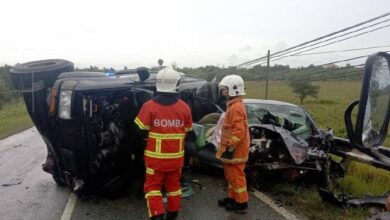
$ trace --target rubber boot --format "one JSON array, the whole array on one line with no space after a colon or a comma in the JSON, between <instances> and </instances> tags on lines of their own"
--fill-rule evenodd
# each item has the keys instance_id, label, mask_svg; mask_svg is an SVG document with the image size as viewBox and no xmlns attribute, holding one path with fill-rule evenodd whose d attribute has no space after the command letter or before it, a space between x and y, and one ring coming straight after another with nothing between
<instances>
[{"instance_id":1,"label":"rubber boot","mask_svg":"<svg viewBox=\"0 0 390 220\"><path fill-rule=\"evenodd\" d=\"M234 201L234 199L233 198L225 197L227 198L219 199L218 202L218 206L224 207L229 203L233 203Z\"/></svg>"},{"instance_id":2,"label":"rubber boot","mask_svg":"<svg viewBox=\"0 0 390 220\"><path fill-rule=\"evenodd\" d=\"M238 203L234 201L235 202L229 203L227 203L225 207L227 209L225 210L232 211L243 211L247 209L248 207L248 203L246 202L242 203Z\"/></svg>"},{"instance_id":3,"label":"rubber boot","mask_svg":"<svg viewBox=\"0 0 390 220\"><path fill-rule=\"evenodd\" d=\"M162 214L158 215L157 215L150 218L152 220L164 220L164 215Z\"/></svg>"},{"instance_id":4,"label":"rubber boot","mask_svg":"<svg viewBox=\"0 0 390 220\"><path fill-rule=\"evenodd\" d=\"M178 216L178 212L169 212L168 210L165 220L176 220L177 216Z\"/></svg>"}]
</instances>

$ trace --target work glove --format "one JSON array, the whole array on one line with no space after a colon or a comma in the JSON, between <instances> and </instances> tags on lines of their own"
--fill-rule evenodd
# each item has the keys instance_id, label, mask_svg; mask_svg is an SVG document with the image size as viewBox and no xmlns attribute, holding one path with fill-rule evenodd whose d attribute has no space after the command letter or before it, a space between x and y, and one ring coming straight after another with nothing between
<instances>
[{"instance_id":1,"label":"work glove","mask_svg":"<svg viewBox=\"0 0 390 220\"><path fill-rule=\"evenodd\" d=\"M233 155L235 150L233 147L229 146L228 146L225 151L221 156L221 158L228 159L233 159Z\"/></svg>"}]
</instances>

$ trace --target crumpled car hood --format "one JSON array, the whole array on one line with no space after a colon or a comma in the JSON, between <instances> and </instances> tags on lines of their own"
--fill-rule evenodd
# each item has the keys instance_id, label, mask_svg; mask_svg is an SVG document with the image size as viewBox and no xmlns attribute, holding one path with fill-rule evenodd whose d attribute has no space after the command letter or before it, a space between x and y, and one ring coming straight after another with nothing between
<instances>
[{"instance_id":1,"label":"crumpled car hood","mask_svg":"<svg viewBox=\"0 0 390 220\"><path fill-rule=\"evenodd\" d=\"M291 132L283 128L274 125L268 124L253 124L249 125L252 126L261 127L274 132L280 135L281 139L282 139L295 163L298 165L303 163L308 157L307 153L308 143L304 140L303 139L298 137Z\"/></svg>"}]
</instances>

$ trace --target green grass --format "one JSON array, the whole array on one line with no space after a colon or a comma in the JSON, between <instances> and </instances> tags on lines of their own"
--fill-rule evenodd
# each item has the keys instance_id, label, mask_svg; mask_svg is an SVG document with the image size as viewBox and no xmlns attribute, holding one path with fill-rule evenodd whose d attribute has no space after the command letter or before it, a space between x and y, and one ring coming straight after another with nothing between
<instances>
[{"instance_id":1,"label":"green grass","mask_svg":"<svg viewBox=\"0 0 390 220\"><path fill-rule=\"evenodd\" d=\"M347 137L344 121L344 112L348 105L354 100L359 99L361 84L360 82L329 82L325 81L312 83L321 87L317 99L310 97L305 99L302 106L310 113L316 122L318 127L323 128L331 127L334 131L336 136L343 137ZM369 210L363 209L339 209L322 202L317 192L317 188L300 188L300 191L295 190L283 199L288 203L293 204L294 209L302 213L310 219L366 219ZM352 162L348 168L347 174L345 178L339 180L338 184L353 196L368 195L380 195L389 190L390 190L390 172L385 170L372 167L368 165ZM300 105L299 100L293 92L291 88L286 85L277 85L271 82L268 93L268 99L271 99L288 102ZM264 98L265 90L265 86L263 82L247 82L247 98ZM284 190L289 187L284 185L273 187L272 191ZM390 139L388 135L383 146L390 146ZM356 117L356 108L352 117Z\"/></svg>"},{"instance_id":2,"label":"green grass","mask_svg":"<svg viewBox=\"0 0 390 220\"><path fill-rule=\"evenodd\" d=\"M317 220L325 220L332 219L336 220L353 219L366 219L369 215L368 209L362 208L335 208L332 204L324 203L317 192L317 187L306 187L298 186L293 184L285 183L280 183L282 184L277 184L272 187L273 192L272 193L275 198L280 198L286 206L291 207L299 213L303 213L308 219Z\"/></svg>"},{"instance_id":3,"label":"green grass","mask_svg":"<svg viewBox=\"0 0 390 220\"><path fill-rule=\"evenodd\" d=\"M24 130L28 128L33 126L33 124L28 114L24 103L23 100L20 100L14 103L5 105L0 111L0 139L2 139L6 137Z\"/></svg>"}]
</instances>

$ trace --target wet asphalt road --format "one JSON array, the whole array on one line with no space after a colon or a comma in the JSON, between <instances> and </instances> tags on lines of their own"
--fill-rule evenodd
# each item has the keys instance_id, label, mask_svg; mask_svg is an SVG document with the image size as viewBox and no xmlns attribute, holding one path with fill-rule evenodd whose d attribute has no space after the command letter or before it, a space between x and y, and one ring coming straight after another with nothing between
<instances>
[{"instance_id":1,"label":"wet asphalt road","mask_svg":"<svg viewBox=\"0 0 390 220\"><path fill-rule=\"evenodd\" d=\"M0 219L61 219L71 191L65 187L58 187L49 174L43 172L41 167L46 155L46 147L36 129L32 128L0 141ZM251 192L248 213L242 214L228 212L217 206L217 199L226 196L224 177L213 172L201 173L188 172L184 174L187 181L199 180L204 189L192 184L193 196L182 199L182 207L178 219L194 220L213 219L217 220L222 219L231 220L284 219L281 215L257 198ZM136 199L133 187L129 186L129 191L127 195L119 199L96 198L88 200L77 199L72 211L69 219L147 219L146 202L142 199Z\"/></svg>"},{"instance_id":2,"label":"wet asphalt road","mask_svg":"<svg viewBox=\"0 0 390 220\"><path fill-rule=\"evenodd\" d=\"M44 143L36 129L34 128L25 131L0 141L0 219L59 219L65 206L70 193L67 188L57 187L51 176L41 170L41 164L45 161L46 153L46 148Z\"/></svg>"}]
</instances>

